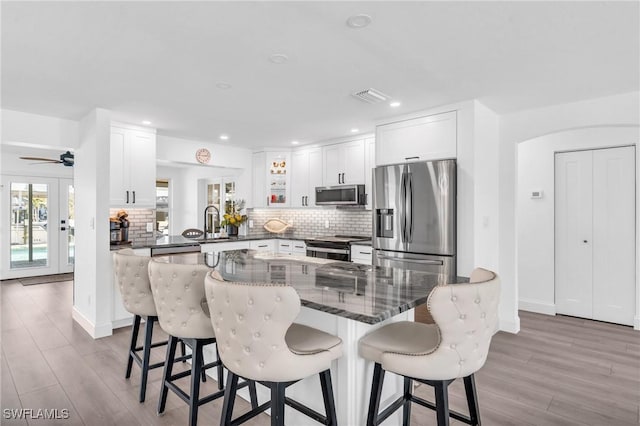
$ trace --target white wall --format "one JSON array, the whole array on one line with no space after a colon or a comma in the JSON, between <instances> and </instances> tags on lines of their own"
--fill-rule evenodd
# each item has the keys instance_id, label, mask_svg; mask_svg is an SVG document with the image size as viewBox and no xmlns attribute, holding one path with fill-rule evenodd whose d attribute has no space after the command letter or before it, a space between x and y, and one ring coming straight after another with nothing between
<instances>
[{"instance_id":1,"label":"white wall","mask_svg":"<svg viewBox=\"0 0 640 426\"><path fill-rule=\"evenodd\" d=\"M75 121L52 117L9 110L2 110L2 143L15 143L25 145L32 145L44 148L71 150L79 146L79 123Z\"/></svg>"},{"instance_id":2,"label":"white wall","mask_svg":"<svg viewBox=\"0 0 640 426\"><path fill-rule=\"evenodd\" d=\"M520 144L518 150L517 233L518 247L517 260L518 280L520 288L520 308L543 313L555 314L554 250L554 152L628 145L637 145L640 138L640 127L622 127L614 126L569 130L535 138ZM544 197L540 199L530 199L530 191L540 189L544 191ZM640 287L637 293L640 297Z\"/></svg>"},{"instance_id":3,"label":"white wall","mask_svg":"<svg viewBox=\"0 0 640 426\"><path fill-rule=\"evenodd\" d=\"M545 313L555 313L553 282L553 152L557 150L578 149L638 143L638 127L640 123L640 97L638 92L624 94L503 115L500 120L500 222L500 262L503 279L515 279L518 284L516 296L520 302L520 308ZM530 200L525 194L534 188L546 191L543 200Z\"/></svg>"},{"instance_id":4,"label":"white wall","mask_svg":"<svg viewBox=\"0 0 640 426\"><path fill-rule=\"evenodd\" d=\"M73 318L95 338L110 335L112 331L111 322L112 318L114 285L112 278L109 233L109 192L98 189L109 185L110 119L110 112L102 109L95 109L80 122L80 143L76 150L75 173L76 258L75 265Z\"/></svg>"},{"instance_id":5,"label":"white wall","mask_svg":"<svg viewBox=\"0 0 640 426\"><path fill-rule=\"evenodd\" d=\"M177 234L188 228L203 228L203 220L204 202L199 189L199 181L206 179L215 180L223 177L236 182L236 198L246 200L250 206L252 191L252 162L252 150L232 146L157 135L157 157L159 165L157 174L158 178L173 176L173 187L175 227L173 232ZM208 165L203 165L197 162L195 156L196 151L201 148L207 148L211 153L211 159Z\"/></svg>"}]
</instances>

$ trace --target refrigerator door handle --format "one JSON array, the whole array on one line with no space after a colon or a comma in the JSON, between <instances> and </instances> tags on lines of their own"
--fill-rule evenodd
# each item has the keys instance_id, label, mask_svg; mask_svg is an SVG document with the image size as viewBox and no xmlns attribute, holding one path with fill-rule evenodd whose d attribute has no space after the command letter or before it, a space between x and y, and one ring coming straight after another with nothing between
<instances>
[{"instance_id":1,"label":"refrigerator door handle","mask_svg":"<svg viewBox=\"0 0 640 426\"><path fill-rule=\"evenodd\" d=\"M402 209L400 218L401 226L401 242L404 243L406 242L406 174L403 170L401 177L401 194L400 194L402 201L401 206L402 204Z\"/></svg>"},{"instance_id":2,"label":"refrigerator door handle","mask_svg":"<svg viewBox=\"0 0 640 426\"><path fill-rule=\"evenodd\" d=\"M443 265L444 262L440 260L413 259L409 258L405 258L393 257L377 254L378 259L397 261L398 262L414 263L432 265Z\"/></svg>"},{"instance_id":3,"label":"refrigerator door handle","mask_svg":"<svg viewBox=\"0 0 640 426\"><path fill-rule=\"evenodd\" d=\"M412 173L407 173L408 189L408 203L407 212L408 216L407 239L411 244L413 235L413 182Z\"/></svg>"}]
</instances>

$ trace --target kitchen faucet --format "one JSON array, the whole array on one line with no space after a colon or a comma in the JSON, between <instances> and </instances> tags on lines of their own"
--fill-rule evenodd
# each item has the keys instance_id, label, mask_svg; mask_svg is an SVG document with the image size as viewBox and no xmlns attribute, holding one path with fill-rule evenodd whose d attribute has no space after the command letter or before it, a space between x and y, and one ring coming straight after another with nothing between
<instances>
[{"instance_id":1,"label":"kitchen faucet","mask_svg":"<svg viewBox=\"0 0 640 426\"><path fill-rule=\"evenodd\" d=\"M209 205L205 208L204 213L204 235L205 239L209 237L209 236L207 232L208 231L207 226L208 221L207 220L209 213L210 215L209 210L213 208L216 212L216 216L215 217L219 224L220 217L220 213L218 208L214 205ZM215 222L217 221L213 220L212 222L213 232L208 233L210 234L214 234L216 229Z\"/></svg>"}]
</instances>

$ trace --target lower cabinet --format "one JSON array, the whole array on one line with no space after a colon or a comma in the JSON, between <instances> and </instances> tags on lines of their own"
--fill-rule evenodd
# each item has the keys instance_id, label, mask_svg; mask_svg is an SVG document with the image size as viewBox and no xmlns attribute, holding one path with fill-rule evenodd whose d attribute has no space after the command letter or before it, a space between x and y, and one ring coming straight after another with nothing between
<instances>
[{"instance_id":1,"label":"lower cabinet","mask_svg":"<svg viewBox=\"0 0 640 426\"><path fill-rule=\"evenodd\" d=\"M245 249L250 249L250 241L233 241L231 242L209 243L205 244L201 244L201 252L214 252Z\"/></svg>"},{"instance_id":2,"label":"lower cabinet","mask_svg":"<svg viewBox=\"0 0 640 426\"><path fill-rule=\"evenodd\" d=\"M372 265L372 250L373 252L372 246L356 245L351 245L351 261L355 263L370 265Z\"/></svg>"},{"instance_id":3,"label":"lower cabinet","mask_svg":"<svg viewBox=\"0 0 640 426\"><path fill-rule=\"evenodd\" d=\"M254 241L250 241L250 249L255 250L259 252L276 252L276 244L277 240L256 240Z\"/></svg>"}]
</instances>

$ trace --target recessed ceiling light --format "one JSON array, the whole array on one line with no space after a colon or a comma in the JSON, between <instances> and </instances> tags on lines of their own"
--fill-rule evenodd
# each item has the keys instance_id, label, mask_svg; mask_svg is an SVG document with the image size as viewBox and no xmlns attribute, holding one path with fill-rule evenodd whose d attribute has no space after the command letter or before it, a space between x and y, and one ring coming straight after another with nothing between
<instances>
[{"instance_id":1,"label":"recessed ceiling light","mask_svg":"<svg viewBox=\"0 0 640 426\"><path fill-rule=\"evenodd\" d=\"M219 138L222 140L228 140L229 138L229 136L225 134L222 135L221 134Z\"/></svg>"},{"instance_id":2,"label":"recessed ceiling light","mask_svg":"<svg viewBox=\"0 0 640 426\"><path fill-rule=\"evenodd\" d=\"M289 58L286 54L276 53L277 54L273 54L269 57L269 61L275 64L283 64L287 62Z\"/></svg>"},{"instance_id":3,"label":"recessed ceiling light","mask_svg":"<svg viewBox=\"0 0 640 426\"><path fill-rule=\"evenodd\" d=\"M351 131L352 133L356 133L360 131L359 130L358 128L352 128Z\"/></svg>"},{"instance_id":4,"label":"recessed ceiling light","mask_svg":"<svg viewBox=\"0 0 640 426\"><path fill-rule=\"evenodd\" d=\"M152 122L147 120L143 120L142 123L144 125L151 125L152 123Z\"/></svg>"},{"instance_id":5,"label":"recessed ceiling light","mask_svg":"<svg viewBox=\"0 0 640 426\"><path fill-rule=\"evenodd\" d=\"M346 22L347 26L354 29L358 29L363 28L367 26L372 22L372 18L368 15L364 14L354 15L349 17Z\"/></svg>"},{"instance_id":6,"label":"recessed ceiling light","mask_svg":"<svg viewBox=\"0 0 640 426\"><path fill-rule=\"evenodd\" d=\"M295 140L290 143L293 145L298 145L299 143L299 141Z\"/></svg>"},{"instance_id":7,"label":"recessed ceiling light","mask_svg":"<svg viewBox=\"0 0 640 426\"><path fill-rule=\"evenodd\" d=\"M216 87L220 89L225 90L229 89L233 86L229 83L224 82L220 82L216 84Z\"/></svg>"},{"instance_id":8,"label":"recessed ceiling light","mask_svg":"<svg viewBox=\"0 0 640 426\"><path fill-rule=\"evenodd\" d=\"M402 104L400 102L396 101L390 103L390 106L396 108L394 107L398 107Z\"/></svg>"}]
</instances>

